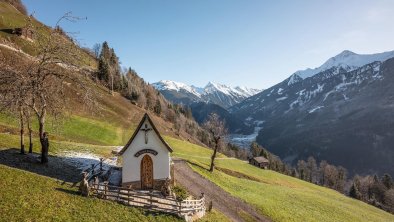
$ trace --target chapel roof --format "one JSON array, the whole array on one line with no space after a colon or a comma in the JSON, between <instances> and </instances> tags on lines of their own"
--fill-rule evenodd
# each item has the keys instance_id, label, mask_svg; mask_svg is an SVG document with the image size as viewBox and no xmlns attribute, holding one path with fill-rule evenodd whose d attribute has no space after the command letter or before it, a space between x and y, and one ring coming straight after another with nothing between
<instances>
[{"instance_id":1,"label":"chapel roof","mask_svg":"<svg viewBox=\"0 0 394 222\"><path fill-rule=\"evenodd\" d=\"M140 130L146 120L148 120L148 121L152 127L152 128L157 135L161 141L170 152L174 152L173 151L172 149L162 137L157 129L153 123L153 122L147 113L145 113L142 119L136 129L132 136L125 146L119 151L119 155L122 155L128 148Z\"/></svg>"}]
</instances>

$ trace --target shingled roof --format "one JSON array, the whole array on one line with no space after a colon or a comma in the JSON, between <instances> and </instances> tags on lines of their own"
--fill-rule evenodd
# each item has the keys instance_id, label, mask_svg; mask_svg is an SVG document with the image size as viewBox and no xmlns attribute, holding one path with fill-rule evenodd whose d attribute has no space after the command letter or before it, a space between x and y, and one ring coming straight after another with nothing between
<instances>
[{"instance_id":1,"label":"shingled roof","mask_svg":"<svg viewBox=\"0 0 394 222\"><path fill-rule=\"evenodd\" d=\"M252 158L257 162L260 163L269 163L269 160L262 156L259 156L257 157Z\"/></svg>"}]
</instances>

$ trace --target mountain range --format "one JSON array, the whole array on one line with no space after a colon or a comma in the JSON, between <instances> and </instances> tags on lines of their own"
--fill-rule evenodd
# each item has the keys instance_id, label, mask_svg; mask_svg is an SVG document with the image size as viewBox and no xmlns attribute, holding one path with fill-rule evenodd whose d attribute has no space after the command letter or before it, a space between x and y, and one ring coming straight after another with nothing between
<instances>
[{"instance_id":1,"label":"mountain range","mask_svg":"<svg viewBox=\"0 0 394 222\"><path fill-rule=\"evenodd\" d=\"M193 117L200 123L204 122L211 112L216 112L225 120L230 133L247 135L253 133L253 128L258 127L259 131L256 141L263 146L289 163L294 164L299 160L313 156L319 160L326 160L334 164L343 166L348 169L350 174L382 173L387 172L394 175L394 149L391 145L394 141L394 94L394 51L372 54L359 54L346 50L330 58L320 66L316 68L297 71L281 82L263 91L244 87L230 87L209 82L205 87L201 88L172 81L161 81L152 85L172 102L185 104L192 108Z\"/></svg>"},{"instance_id":2,"label":"mountain range","mask_svg":"<svg viewBox=\"0 0 394 222\"><path fill-rule=\"evenodd\" d=\"M199 87L169 80L164 80L151 84L158 90L159 90L164 97L174 103L181 104L188 106L192 109L192 114L195 120L200 124L204 123L212 112L218 114L225 123L229 133L242 134L249 134L253 132L253 128L246 124L236 116L230 113L227 109L232 106L257 93L261 92L261 90L238 86L236 87L232 87L220 84L210 82L204 87Z\"/></svg>"},{"instance_id":3,"label":"mountain range","mask_svg":"<svg viewBox=\"0 0 394 222\"><path fill-rule=\"evenodd\" d=\"M309 155L321 160L326 160L349 169L350 174L361 173L381 173L385 172L394 173L394 149L392 145L394 141L394 88L394 51L375 54L363 55L346 50L336 56L331 58L318 68L298 71L283 81L262 92L248 98L229 109L232 114L250 124L257 121L264 122L257 138L257 142L294 165L298 159L306 159Z\"/></svg>"},{"instance_id":4,"label":"mountain range","mask_svg":"<svg viewBox=\"0 0 394 222\"><path fill-rule=\"evenodd\" d=\"M218 105L226 109L238 103L251 96L261 92L261 90L244 87L236 86L238 87L231 87L226 85L210 82L204 87L197 87L192 85L190 86L186 84L178 82L167 80L163 80L152 84L155 88L161 92L165 97L175 103L189 105L196 102L202 102L214 104Z\"/></svg>"}]
</instances>

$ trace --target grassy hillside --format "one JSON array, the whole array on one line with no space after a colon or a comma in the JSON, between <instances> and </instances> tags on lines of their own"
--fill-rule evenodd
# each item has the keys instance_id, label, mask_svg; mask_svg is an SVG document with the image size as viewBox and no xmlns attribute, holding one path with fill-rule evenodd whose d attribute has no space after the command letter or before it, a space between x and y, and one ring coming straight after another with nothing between
<instances>
[{"instance_id":1,"label":"grassy hillside","mask_svg":"<svg viewBox=\"0 0 394 222\"><path fill-rule=\"evenodd\" d=\"M48 167L37 164L26 162L25 157L18 154L18 149L9 149L19 145L19 136L5 133L0 133L0 176L3 180L0 184L0 215L2 215L0 221L29 221L33 219L36 221L43 221L45 217L55 221L74 221L81 217L85 220L104 221L177 221L180 219L173 216L159 213L154 214L107 201L82 197L78 195L76 188L72 188L70 183L63 184L62 182L66 177L72 181L77 181L79 177L79 170L75 169L70 170L69 167L57 166L58 159L68 159L63 157L66 152L74 152L89 153L105 157L109 157L113 147L62 141L52 141L50 152L51 159ZM214 210L198 221L202 222L211 221L219 221L228 222L229 220L221 213ZM38 153L40 149L38 140L34 140L34 152ZM50 200L46 204L36 201L41 198ZM80 208L81 209L76 216L72 213ZM61 211L55 211L56 207L62 207ZM115 211L117 212L113 214L105 213ZM29 207L34 206L34 211ZM40 176L36 174L46 175L48 176ZM98 214L93 213L100 210ZM53 158L57 158L56 162ZM46 212L39 212L42 210Z\"/></svg>"},{"instance_id":2,"label":"grassy hillside","mask_svg":"<svg viewBox=\"0 0 394 222\"><path fill-rule=\"evenodd\" d=\"M268 170L262 170L237 159L228 158L221 154L218 156L217 165L219 169L212 174L207 171L211 150L170 137L165 136L165 140L174 148L173 156L185 159L192 163L192 168L203 176L215 183L231 194L242 199L256 207L261 213L270 217L275 221L394 221L394 216L367 204L347 197L333 190L322 187ZM60 155L66 151L73 151L94 153L99 155L108 156L113 147L84 144L61 141L55 141L50 148L53 155ZM18 136L7 134L0 134L0 150L9 147L16 147L18 144ZM1 174L5 173L1 170Z\"/></svg>"},{"instance_id":3,"label":"grassy hillside","mask_svg":"<svg viewBox=\"0 0 394 222\"><path fill-rule=\"evenodd\" d=\"M128 139L130 133L135 126L134 125L144 114L145 110L133 104L118 93L110 94L108 89L88 78L85 83L87 88L93 93L98 106L94 108L94 112L85 110L84 105L80 100L80 95L84 93L78 91L78 87L74 87L72 83L66 83L66 96L68 100L68 112L62 120L63 125L56 132L54 127L49 127L48 131L59 140L69 140L77 142L85 142L102 145L116 145L121 144ZM11 33L10 30L19 27L25 27L29 18L21 13L12 6L7 3L0 1L0 60L3 58L13 58L13 60L31 60L30 56L34 56L37 54L38 40L29 40ZM179 133L175 132L173 124L168 122L157 116L151 115L158 122L157 126L164 134L175 137L182 138L198 143L198 141L183 131ZM80 68L87 67L91 70L96 70L97 66L97 61L88 53L73 43L66 37L60 37L62 44L75 46L81 53ZM44 27L42 28L34 29L38 36L47 36L51 28L32 18L33 27ZM0 114L0 130L3 126L16 128L18 124L15 120L13 121L4 120L4 115ZM78 131L78 127L84 128L86 135L81 135Z\"/></svg>"},{"instance_id":4,"label":"grassy hillside","mask_svg":"<svg viewBox=\"0 0 394 222\"><path fill-rule=\"evenodd\" d=\"M81 221L79 220L88 221L182 221L175 216L162 214L153 215L140 209L128 207L109 201L105 201L94 198L86 198L78 195L76 188L70 188L69 184L62 185L59 181L32 173L4 166L0 164L0 169L2 180L0 184L0 209L1 221Z\"/></svg>"},{"instance_id":5,"label":"grassy hillside","mask_svg":"<svg viewBox=\"0 0 394 222\"><path fill-rule=\"evenodd\" d=\"M48 116L46 128L52 138L58 140L64 140L101 145L122 145L128 140L132 132L146 111L146 110L132 103L118 93L110 94L108 90L100 84L87 79L85 83L87 87L93 93L96 100L96 105L93 110L87 110L79 99L80 92L71 84L66 84L67 91L67 111L62 117L55 120ZM150 112L151 116L156 123L157 128L165 135L182 139L186 139L198 143L197 139L183 131L178 135L173 124ZM2 131L17 134L19 122L17 116L11 113L5 113L0 111L0 132ZM14 56L18 59L23 59L24 56L0 45L0 58ZM37 133L37 120L33 115L33 130Z\"/></svg>"},{"instance_id":6,"label":"grassy hillside","mask_svg":"<svg viewBox=\"0 0 394 222\"><path fill-rule=\"evenodd\" d=\"M36 41L32 41L22 38L10 33L10 29L25 27L28 22L28 16L24 15L11 5L5 2L0 1L0 20L0 43L6 43L18 49L20 49L28 54L33 56L37 54L38 43ZM35 36L48 35L50 28L33 18L32 17L31 22L35 31ZM86 52L81 50L83 56L79 64L86 67L95 68L97 67L97 63L93 57ZM65 44L74 45L74 44L68 41L65 37L62 42ZM59 15L59 19L60 17L63 15Z\"/></svg>"},{"instance_id":7,"label":"grassy hillside","mask_svg":"<svg viewBox=\"0 0 394 222\"><path fill-rule=\"evenodd\" d=\"M291 177L268 170L263 170L236 159L226 158L222 154L219 158L216 163L219 169L210 174L207 170L209 165L209 161L211 150L204 148L171 138L165 138L174 149L173 155L182 158L186 159L192 163L191 167L197 172L206 178L210 180L231 194L242 199L256 207L262 214L266 215L276 221L339 221L394 221L394 215L388 213L379 209L357 200L348 197L333 190L322 187Z\"/></svg>"}]
</instances>

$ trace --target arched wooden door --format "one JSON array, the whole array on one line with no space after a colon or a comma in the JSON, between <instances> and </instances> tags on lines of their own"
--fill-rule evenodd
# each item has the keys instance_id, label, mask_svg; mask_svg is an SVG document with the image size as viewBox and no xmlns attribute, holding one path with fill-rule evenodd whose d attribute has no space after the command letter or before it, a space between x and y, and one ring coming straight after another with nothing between
<instances>
[{"instance_id":1,"label":"arched wooden door","mask_svg":"<svg viewBox=\"0 0 394 222\"><path fill-rule=\"evenodd\" d=\"M141 189L152 189L153 187L153 163L152 158L148 155L146 155L142 158L140 167L141 171Z\"/></svg>"}]
</instances>

